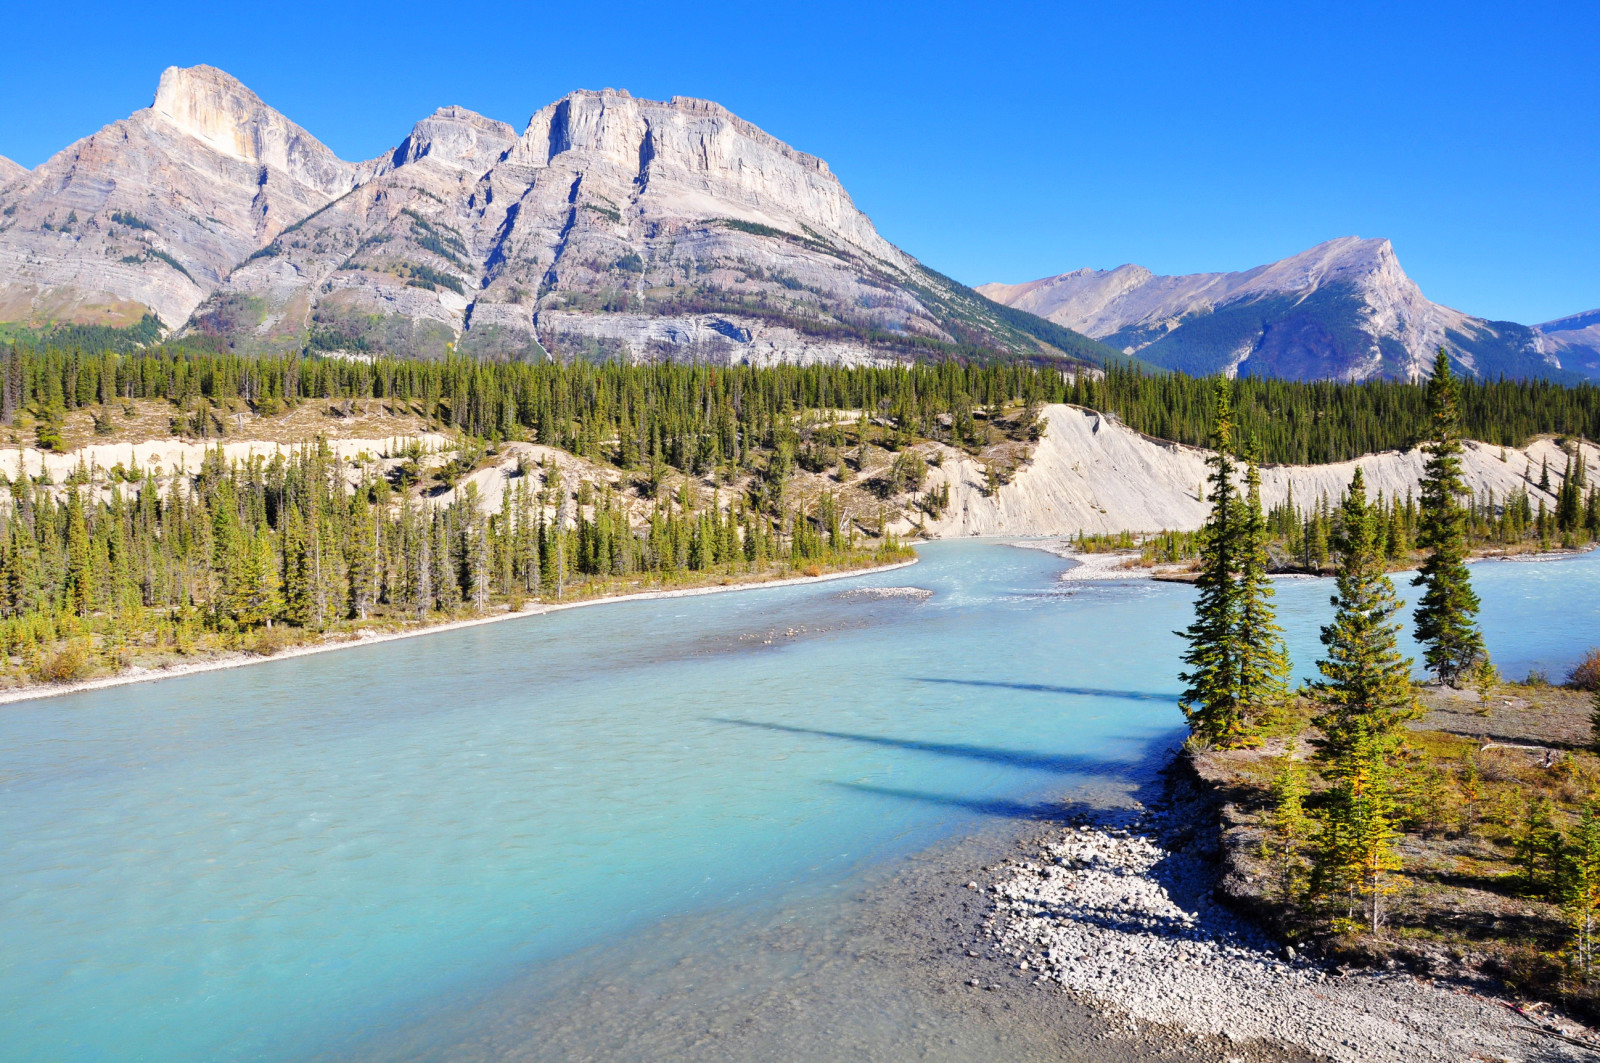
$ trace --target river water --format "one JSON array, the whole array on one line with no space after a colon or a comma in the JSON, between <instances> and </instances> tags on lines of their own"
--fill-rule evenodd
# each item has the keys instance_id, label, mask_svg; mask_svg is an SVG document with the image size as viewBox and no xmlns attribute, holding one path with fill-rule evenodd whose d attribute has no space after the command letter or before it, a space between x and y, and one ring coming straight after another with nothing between
<instances>
[{"instance_id":1,"label":"river water","mask_svg":"<svg viewBox=\"0 0 1600 1063\"><path fill-rule=\"evenodd\" d=\"M0 708L0 1040L6 1060L295 1060L313 1058L714 1058L721 1043L730 1058L804 1059L851 1058L1043 1058L1025 1035L972 1034L972 1016L896 983L897 946L862 923L863 897L880 905L929 852L978 859L995 827L1050 816L1063 801L1121 802L1180 739L1176 630L1188 622L1192 590L1179 584L1058 582L1069 561L994 543L952 542L923 546L917 567L817 585L583 609L333 653ZM1565 561L1475 565L1489 649L1508 676L1539 668L1557 679L1600 634L1600 554ZM1280 580L1278 602L1299 675L1312 673L1331 584ZM915 586L929 598L871 596L864 589Z\"/></svg>"}]
</instances>

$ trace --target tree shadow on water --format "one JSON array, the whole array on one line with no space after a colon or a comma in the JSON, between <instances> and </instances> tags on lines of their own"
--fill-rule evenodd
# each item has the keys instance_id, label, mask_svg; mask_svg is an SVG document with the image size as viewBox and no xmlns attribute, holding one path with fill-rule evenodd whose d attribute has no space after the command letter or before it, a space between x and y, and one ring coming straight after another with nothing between
<instances>
[{"instance_id":1,"label":"tree shadow on water","mask_svg":"<svg viewBox=\"0 0 1600 1063\"><path fill-rule=\"evenodd\" d=\"M1062 800L1026 802L997 798L971 798L847 782L835 782L830 785L857 793L962 810L986 817L1039 822L1070 822L1092 811L1088 803Z\"/></svg>"},{"instance_id":2,"label":"tree shadow on water","mask_svg":"<svg viewBox=\"0 0 1600 1063\"><path fill-rule=\"evenodd\" d=\"M930 677L909 677L912 682L1010 689L1032 692L1141 701L1176 705L1179 698L1178 693L1159 693L996 681L974 680Z\"/></svg>"},{"instance_id":3,"label":"tree shadow on water","mask_svg":"<svg viewBox=\"0 0 1600 1063\"><path fill-rule=\"evenodd\" d=\"M1055 754L960 743L949 743L832 731L734 718L711 718L715 722L787 734L818 737L962 759L1089 780L1095 779L1128 784L1127 796L1144 804L1156 798L1161 788L1160 771L1181 738L1180 731L1149 740L1132 760L1114 760L1078 754ZM1101 817L1106 810L1087 801L1058 798L1027 802L998 797L953 795L848 782L829 782L834 786L860 793L963 810L988 817L1043 822L1068 822L1088 816Z\"/></svg>"},{"instance_id":4,"label":"tree shadow on water","mask_svg":"<svg viewBox=\"0 0 1600 1063\"><path fill-rule=\"evenodd\" d=\"M832 731L734 718L712 717L713 722L789 734L819 737L986 762L1010 767L1064 774L1129 777L1140 765L1075 754L1055 754L958 743L949 743Z\"/></svg>"}]
</instances>

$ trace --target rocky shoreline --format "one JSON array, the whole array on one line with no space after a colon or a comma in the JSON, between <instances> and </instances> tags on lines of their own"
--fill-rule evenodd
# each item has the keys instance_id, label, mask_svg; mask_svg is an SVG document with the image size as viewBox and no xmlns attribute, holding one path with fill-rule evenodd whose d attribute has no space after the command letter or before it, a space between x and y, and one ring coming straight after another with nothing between
<instances>
[{"instance_id":1,"label":"rocky shoreline","mask_svg":"<svg viewBox=\"0 0 1600 1063\"><path fill-rule=\"evenodd\" d=\"M1218 839L1218 802L1180 755L1165 771L1160 796L1126 811L1089 814L1037 836L1019 847L1025 855L985 869L985 880L966 884L986 904L979 931L987 948L1000 953L1016 975L1117 1016L1131 1029L1147 1023L1245 1048L1363 1063L1421 1060L1600 1060L1600 1035L1542 1009L1483 994L1477 985L1418 977L1405 971L1336 969L1277 944L1258 924L1223 905L1216 889L1224 864ZM968 978L969 987L987 988L982 978Z\"/></svg>"}]
</instances>

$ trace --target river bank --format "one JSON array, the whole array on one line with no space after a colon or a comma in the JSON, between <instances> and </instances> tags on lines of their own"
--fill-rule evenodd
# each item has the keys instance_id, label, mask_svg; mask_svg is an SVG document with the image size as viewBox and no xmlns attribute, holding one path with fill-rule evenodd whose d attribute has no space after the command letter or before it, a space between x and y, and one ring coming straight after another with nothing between
<instances>
[{"instance_id":1,"label":"river bank","mask_svg":"<svg viewBox=\"0 0 1600 1063\"><path fill-rule=\"evenodd\" d=\"M1007 545L1044 551L1073 562L1075 566L1059 575L1059 582L1094 582L1147 579L1166 582L1193 583L1195 571L1193 563L1163 564L1144 563L1138 551L1123 550L1086 552L1077 549L1072 538L1047 538L1011 540ZM1484 549L1469 557L1467 563L1498 562L1533 564L1564 560L1590 553L1596 549L1595 543L1580 548L1515 551ZM1270 573L1278 579L1312 579L1332 576L1332 570L1318 573L1288 570ZM1390 571L1413 571L1415 564L1396 562Z\"/></svg>"},{"instance_id":2,"label":"river bank","mask_svg":"<svg viewBox=\"0 0 1600 1063\"><path fill-rule=\"evenodd\" d=\"M1120 1018L1128 1031L1155 1027L1228 1044L1227 1058L1292 1058L1299 1054L1354 1063L1406 1063L1417 1060L1600 1060L1600 1036L1543 1008L1487 995L1479 985L1444 977L1424 978L1396 969L1335 968L1300 955L1216 899L1225 862L1219 845L1217 796L1198 780L1180 753L1167 766L1155 798L1122 811L1079 814L1076 822L1018 839L1017 855L975 873L967 888L979 900L983 914L966 955L1000 961L1007 977L975 964L968 984L974 988L1039 987Z\"/></svg>"},{"instance_id":3,"label":"river bank","mask_svg":"<svg viewBox=\"0 0 1600 1063\"><path fill-rule=\"evenodd\" d=\"M974 870L968 889L983 912L978 931L966 943L974 989L1029 984L1120 1017L1134 1029L1151 1024L1246 1045L1340 1060L1600 1059L1600 1036L1510 982L1515 966L1492 954L1485 933L1513 950L1560 932L1560 911L1506 889L1505 852L1518 811L1508 802L1491 801L1496 787L1551 793L1587 778L1588 698L1549 687L1507 686L1485 708L1472 693L1447 692L1425 698L1430 710L1417 739L1459 760L1465 749L1485 749L1483 807L1505 805L1504 818L1476 832L1404 839L1408 884L1398 899L1388 946L1360 954L1319 944L1316 959L1286 948L1270 917L1275 879L1260 857L1263 800L1284 739L1271 738L1266 749L1192 757L1175 749L1162 758L1163 780L1124 812L1082 811L1066 826L1051 826L1019 837L1012 858ZM1135 579L1148 574L1114 554L1073 555L1062 541L1016 542L1080 562L1059 578L1067 583ZM1507 559L1553 588L1563 583L1560 567L1537 562L1591 563L1567 553ZM1298 600L1307 592L1291 581L1284 590ZM1503 616L1527 630L1534 617Z\"/></svg>"},{"instance_id":4,"label":"river bank","mask_svg":"<svg viewBox=\"0 0 1600 1063\"><path fill-rule=\"evenodd\" d=\"M332 640L290 646L268 655L237 650L159 668L131 667L115 674L62 683L31 683L0 691L0 705L238 668L263 663L373 645L587 607L621 603L693 597L719 593L807 585L907 568L917 563L917 558L888 564L803 576L601 596L568 602L530 603L518 611L507 610L487 615L397 630L364 632Z\"/></svg>"}]
</instances>

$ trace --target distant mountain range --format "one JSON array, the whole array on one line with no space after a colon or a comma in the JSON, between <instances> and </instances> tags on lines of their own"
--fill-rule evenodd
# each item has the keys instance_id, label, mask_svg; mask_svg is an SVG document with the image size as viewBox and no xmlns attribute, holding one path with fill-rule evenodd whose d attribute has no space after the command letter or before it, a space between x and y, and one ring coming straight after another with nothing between
<instances>
[{"instance_id":1,"label":"distant mountain range","mask_svg":"<svg viewBox=\"0 0 1600 1063\"><path fill-rule=\"evenodd\" d=\"M955 355L1102 362L1118 353L1073 331L994 303L921 265L882 238L821 159L802 154L711 102L685 98L653 103L618 91L576 92L536 113L522 130L454 106L421 120L393 151L366 162L346 162L223 71L203 66L164 72L152 105L68 147L31 172L10 163L0 169L0 334L90 328L97 339L134 342L170 332L205 337L245 351L310 350L440 356L452 348L493 357L571 356L858 364Z\"/></svg>"},{"instance_id":2,"label":"distant mountain range","mask_svg":"<svg viewBox=\"0 0 1600 1063\"><path fill-rule=\"evenodd\" d=\"M1600 379L1600 310L1536 326L1476 318L1428 300L1402 269L1389 240L1347 237L1329 241L1289 258L1242 272L1161 276L1135 264L1104 271L1084 269L1018 285L984 284L976 290L994 300L1045 317L1155 365L1196 374L1219 372L1297 379L1407 378L1425 376L1436 352L1443 345L1463 370L1483 378Z\"/></svg>"},{"instance_id":3,"label":"distant mountain range","mask_svg":"<svg viewBox=\"0 0 1600 1063\"><path fill-rule=\"evenodd\" d=\"M0 157L0 334L127 347L176 334L246 352L302 350L439 357L452 350L499 358L562 357L863 364L946 357L1016 357L1096 364L1129 360L1196 373L1220 371L1304 379L1420 376L1443 344L1464 370L1478 375L1600 380L1600 310L1537 326L1482 320L1429 301L1401 268L1388 241L1346 237L1247 272L1164 277L1134 265L972 290L929 269L881 237L822 160L795 150L712 102L680 97L657 103L612 90L576 92L536 112L522 130L458 107L444 107L415 125L394 150L364 162L346 162L225 72L203 66L164 72L152 105L73 144L32 171Z\"/></svg>"}]
</instances>

